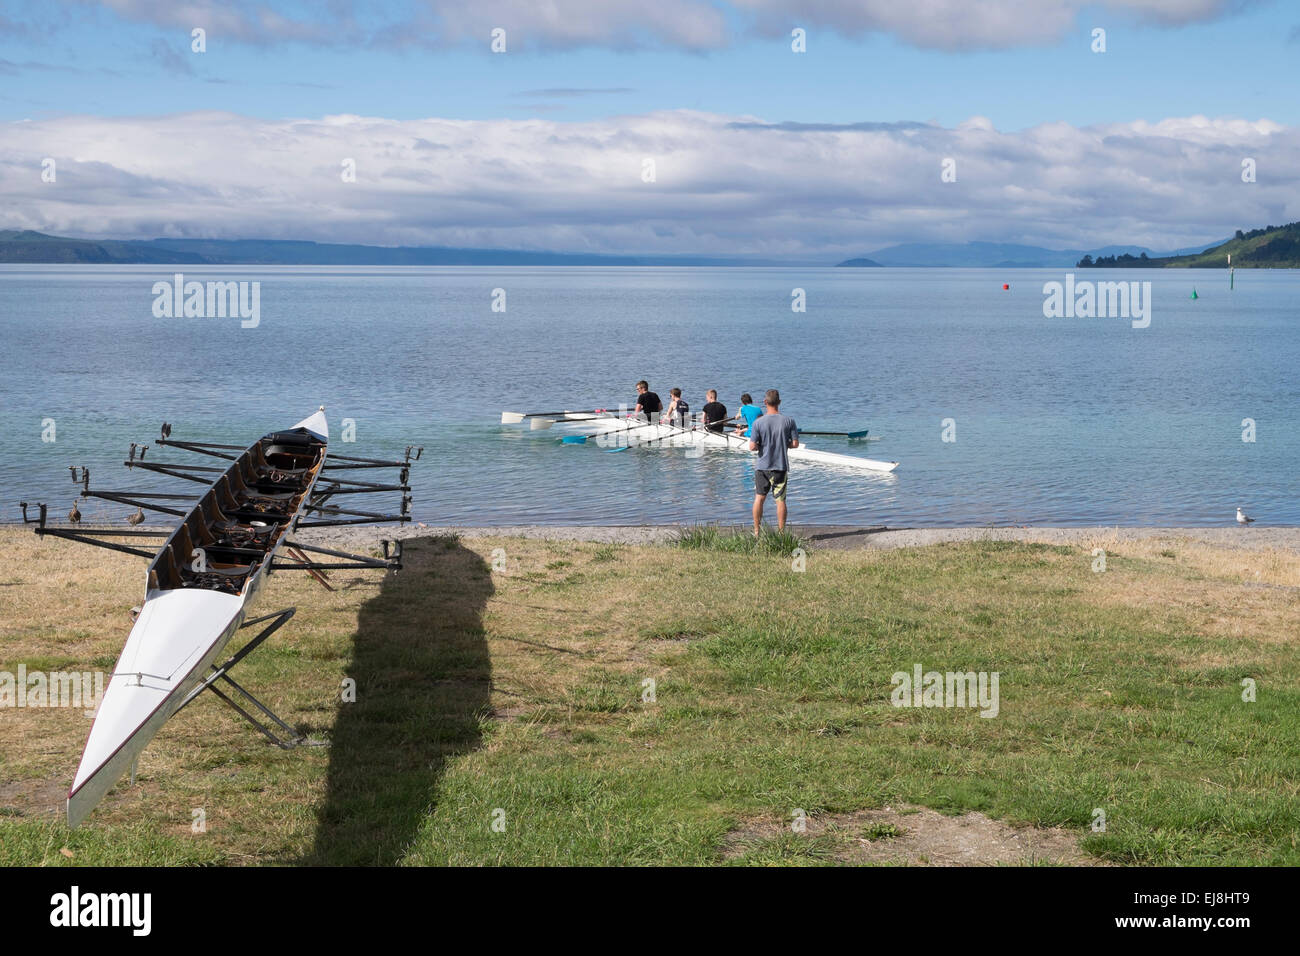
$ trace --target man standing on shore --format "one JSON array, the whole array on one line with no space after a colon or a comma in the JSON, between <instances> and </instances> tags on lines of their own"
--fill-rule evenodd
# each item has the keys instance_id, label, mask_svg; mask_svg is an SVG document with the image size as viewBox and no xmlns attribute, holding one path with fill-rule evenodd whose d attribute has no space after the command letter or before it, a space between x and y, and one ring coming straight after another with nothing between
<instances>
[{"instance_id":1,"label":"man standing on shore","mask_svg":"<svg viewBox=\"0 0 1300 956\"><path fill-rule=\"evenodd\" d=\"M799 447L798 430L793 419L779 412L780 397L777 389L769 389L765 396L765 414L755 420L749 430L750 434L749 449L759 453L754 463L756 496L753 505L754 534L757 538L761 533L764 505L767 495L771 493L777 504L778 530L784 531L787 517L786 493L787 489L788 463L787 449Z\"/></svg>"}]
</instances>

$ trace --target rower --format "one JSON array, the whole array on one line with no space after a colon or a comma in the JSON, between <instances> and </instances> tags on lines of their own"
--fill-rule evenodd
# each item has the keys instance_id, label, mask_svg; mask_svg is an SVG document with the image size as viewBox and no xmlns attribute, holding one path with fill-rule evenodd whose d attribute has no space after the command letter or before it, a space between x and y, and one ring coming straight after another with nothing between
<instances>
[{"instance_id":1,"label":"rower","mask_svg":"<svg viewBox=\"0 0 1300 956\"><path fill-rule=\"evenodd\" d=\"M744 393L741 397L741 406L737 415L743 419L743 424L737 426L735 434L742 437L747 437L751 434L750 430L754 422L764 414L763 409L754 404L750 393Z\"/></svg>"},{"instance_id":2,"label":"rower","mask_svg":"<svg viewBox=\"0 0 1300 956\"><path fill-rule=\"evenodd\" d=\"M727 420L727 411L726 406L717 401L717 390L711 389L706 392L706 402L702 409L704 426L709 432L722 433L724 429L723 423Z\"/></svg>"},{"instance_id":3,"label":"rower","mask_svg":"<svg viewBox=\"0 0 1300 956\"><path fill-rule=\"evenodd\" d=\"M666 415L667 423L681 427L686 427L689 419L689 405L682 397L682 390L678 387L670 388L670 401Z\"/></svg>"},{"instance_id":4,"label":"rower","mask_svg":"<svg viewBox=\"0 0 1300 956\"><path fill-rule=\"evenodd\" d=\"M649 390L648 384L644 379L636 383L637 397L632 417L642 418L651 423L657 423L662 409L662 402L657 394Z\"/></svg>"}]
</instances>

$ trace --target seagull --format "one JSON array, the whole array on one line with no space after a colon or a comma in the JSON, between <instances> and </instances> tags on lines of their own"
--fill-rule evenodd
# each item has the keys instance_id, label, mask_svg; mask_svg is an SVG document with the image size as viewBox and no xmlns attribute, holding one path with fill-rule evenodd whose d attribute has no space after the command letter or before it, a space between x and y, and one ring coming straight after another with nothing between
<instances>
[{"instance_id":1,"label":"seagull","mask_svg":"<svg viewBox=\"0 0 1300 956\"><path fill-rule=\"evenodd\" d=\"M136 512L126 517L126 521L132 525L138 525L144 521L144 516L141 508L138 507Z\"/></svg>"},{"instance_id":2,"label":"seagull","mask_svg":"<svg viewBox=\"0 0 1300 956\"><path fill-rule=\"evenodd\" d=\"M1243 526L1257 520L1245 514L1239 506L1236 511L1236 519L1237 523Z\"/></svg>"},{"instance_id":3,"label":"seagull","mask_svg":"<svg viewBox=\"0 0 1300 956\"><path fill-rule=\"evenodd\" d=\"M74 500L72 508L68 514L68 519L70 523L76 524L80 522L82 516Z\"/></svg>"}]
</instances>

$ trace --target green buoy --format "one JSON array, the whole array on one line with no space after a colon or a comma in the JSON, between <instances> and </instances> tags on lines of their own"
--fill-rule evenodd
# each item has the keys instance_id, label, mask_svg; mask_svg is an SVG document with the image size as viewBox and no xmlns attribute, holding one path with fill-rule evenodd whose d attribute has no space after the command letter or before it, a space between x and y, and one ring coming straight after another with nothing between
<instances>
[{"instance_id":1,"label":"green buoy","mask_svg":"<svg viewBox=\"0 0 1300 956\"><path fill-rule=\"evenodd\" d=\"M1190 297L1190 298L1194 300L1199 298L1199 297L1195 289L1194 288Z\"/></svg>"}]
</instances>

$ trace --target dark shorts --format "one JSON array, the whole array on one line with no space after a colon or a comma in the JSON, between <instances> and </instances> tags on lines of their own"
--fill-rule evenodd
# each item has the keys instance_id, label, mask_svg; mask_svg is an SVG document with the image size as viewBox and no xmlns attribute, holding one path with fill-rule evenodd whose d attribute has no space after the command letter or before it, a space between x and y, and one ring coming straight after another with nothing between
<instances>
[{"instance_id":1,"label":"dark shorts","mask_svg":"<svg viewBox=\"0 0 1300 956\"><path fill-rule=\"evenodd\" d=\"M758 495L765 497L770 493L775 500L785 500L787 487L787 471L755 470L755 488Z\"/></svg>"}]
</instances>

